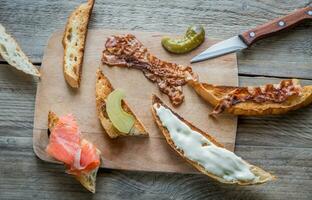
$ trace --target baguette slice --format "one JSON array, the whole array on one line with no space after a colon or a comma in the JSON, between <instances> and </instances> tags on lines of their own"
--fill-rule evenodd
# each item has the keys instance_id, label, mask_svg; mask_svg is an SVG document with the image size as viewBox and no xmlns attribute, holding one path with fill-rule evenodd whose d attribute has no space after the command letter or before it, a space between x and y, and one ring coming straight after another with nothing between
<instances>
[{"instance_id":1,"label":"baguette slice","mask_svg":"<svg viewBox=\"0 0 312 200\"><path fill-rule=\"evenodd\" d=\"M110 82L105 76L99 68L96 73L96 105L98 116L100 120L102 125L106 132L111 138L115 138L119 136L133 136L148 135L148 134L145 128L141 122L140 122L136 116L131 110L128 105L123 99L122 101L122 106L123 110L135 117L135 122L133 127L130 132L131 133L126 134L119 131L114 127L106 112L106 99L110 93L114 90Z\"/></svg>"},{"instance_id":2,"label":"baguette slice","mask_svg":"<svg viewBox=\"0 0 312 200\"><path fill-rule=\"evenodd\" d=\"M229 113L236 115L256 116L259 115L274 115L283 114L290 111L295 110L308 105L312 102L312 86L304 86L300 95L298 96L291 96L285 101L280 103L268 102L259 103L248 101L239 103L228 108L225 110ZM189 83L200 97L213 106L217 106L221 101L225 97L236 89L241 87L222 86L218 86L210 84L202 83L195 81L190 81ZM298 80L294 79L292 80L298 84L299 84Z\"/></svg>"},{"instance_id":3,"label":"baguette slice","mask_svg":"<svg viewBox=\"0 0 312 200\"><path fill-rule=\"evenodd\" d=\"M88 2L80 5L73 11L69 17L65 30L62 43L64 48L64 57L63 70L65 79L70 86L74 88L78 88L80 84L81 74L84 52L86 36L87 36L88 26L89 21L92 11L94 3L94 0L88 0Z\"/></svg>"},{"instance_id":4,"label":"baguette slice","mask_svg":"<svg viewBox=\"0 0 312 200\"><path fill-rule=\"evenodd\" d=\"M87 172L82 172L78 174L80 175L75 175L75 178L88 190L93 193L95 193L96 183L96 177L99 167L96 167L96 168L86 173ZM53 112L49 111L48 116L48 128L50 133L51 133L54 127L55 127L59 120L59 117ZM89 143L87 140L83 139L82 138L81 143ZM97 149L96 148L97 154L100 154L100 151Z\"/></svg>"},{"instance_id":5,"label":"baguette slice","mask_svg":"<svg viewBox=\"0 0 312 200\"><path fill-rule=\"evenodd\" d=\"M17 69L34 76L40 77L40 74L37 68L33 65L29 59L21 49L20 47L13 37L8 34L3 26L0 23L0 53L1 57L9 63L9 64Z\"/></svg>"},{"instance_id":6,"label":"baguette slice","mask_svg":"<svg viewBox=\"0 0 312 200\"><path fill-rule=\"evenodd\" d=\"M188 127L197 132L206 138L212 143L218 147L220 147L224 149L223 145L218 142L211 136L193 125L174 112L166 105L156 96L154 94L152 102L152 113L153 117L161 132L164 136L167 142L171 147L173 149L183 158L194 167L202 173L220 182L228 184L249 185L265 183L265 182L270 181L275 179L275 177L269 173L258 167L250 164L245 161L244 162L248 164L250 167L250 171L257 177L259 177L255 180L249 181L234 180L230 181L226 180L222 177L217 176L208 171L202 166L196 162L195 162L191 160L185 156L183 150L181 150L176 146L174 142L171 138L167 128L163 126L162 122L158 116L154 107L155 106L160 106L160 105L168 109L180 120L185 123ZM191 135L188 136L191 137Z\"/></svg>"}]
</instances>

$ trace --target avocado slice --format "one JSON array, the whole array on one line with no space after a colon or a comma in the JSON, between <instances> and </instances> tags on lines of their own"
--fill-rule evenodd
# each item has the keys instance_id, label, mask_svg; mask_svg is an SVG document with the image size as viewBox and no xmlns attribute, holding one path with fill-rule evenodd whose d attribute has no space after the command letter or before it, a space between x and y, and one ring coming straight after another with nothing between
<instances>
[{"instance_id":1,"label":"avocado slice","mask_svg":"<svg viewBox=\"0 0 312 200\"><path fill-rule=\"evenodd\" d=\"M126 112L122 109L122 100L125 96L125 92L119 89L116 89L108 95L106 102L106 109L108 116L112 123L115 128L119 131L123 133L129 133L134 125L135 121L135 120L134 116Z\"/></svg>"}]
</instances>

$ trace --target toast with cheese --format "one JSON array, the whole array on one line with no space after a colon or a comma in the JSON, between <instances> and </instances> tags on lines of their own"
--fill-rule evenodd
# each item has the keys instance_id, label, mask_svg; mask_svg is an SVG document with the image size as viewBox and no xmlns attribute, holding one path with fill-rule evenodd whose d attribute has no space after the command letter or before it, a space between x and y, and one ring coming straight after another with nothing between
<instances>
[{"instance_id":1,"label":"toast with cheese","mask_svg":"<svg viewBox=\"0 0 312 200\"><path fill-rule=\"evenodd\" d=\"M232 114L237 115L257 116L258 115L274 115L283 114L290 111L295 110L308 105L312 102L312 86L305 86L301 87L298 80L295 79L291 80L286 80L294 82L294 87L298 87L301 91L296 95L291 95L283 101L278 102L278 97L276 100L257 102L249 100L243 102L239 102L234 104L229 107L225 108L225 111ZM221 102L235 92L240 91L240 94L236 94L238 95L245 96L249 95L249 88L256 88L254 87L241 87L221 86L211 85L213 84L202 83L195 81L190 81L189 83L200 97L207 102L216 108L220 105ZM260 87L256 87L261 90L264 86ZM277 87L271 84L267 84L273 87Z\"/></svg>"},{"instance_id":2,"label":"toast with cheese","mask_svg":"<svg viewBox=\"0 0 312 200\"><path fill-rule=\"evenodd\" d=\"M20 47L14 38L6 32L5 28L0 24L0 54L2 58L8 62L8 64L14 67L19 70L23 71L24 73L39 77L40 77L40 74L37 68L33 65L29 59L21 49Z\"/></svg>"},{"instance_id":3,"label":"toast with cheese","mask_svg":"<svg viewBox=\"0 0 312 200\"><path fill-rule=\"evenodd\" d=\"M183 158L194 167L202 173L220 182L228 184L249 185L264 183L275 179L274 176L258 167L250 164L240 158L233 153L227 150L211 136L193 125L174 112L157 97L153 95L152 106L152 115L161 132L164 136L168 144ZM165 120L169 117L161 114L158 114L158 109L165 109L167 113L169 112L174 117L169 118L167 122ZM241 165L243 165L243 169L247 171L252 178L249 178L245 180L242 173L244 171L239 171ZM201 142L197 147L192 138ZM208 167L204 167L203 163L208 162ZM231 176L235 177L236 173L239 174L237 179L231 177ZM183 139L186 143L183 147ZM185 138L182 138L183 134L185 134ZM175 125L181 123L181 126ZM176 131L176 135L172 134ZM227 161L230 165L227 166ZM214 164L214 168L210 168L213 166Z\"/></svg>"},{"instance_id":4,"label":"toast with cheese","mask_svg":"<svg viewBox=\"0 0 312 200\"><path fill-rule=\"evenodd\" d=\"M82 66L84 53L85 43L86 38L88 29L88 24L95 0L88 0L88 2L82 4L75 9L71 14L68 19L65 30L62 42L64 49L64 53L63 70L65 79L70 86L74 88L78 88L80 84Z\"/></svg>"},{"instance_id":5,"label":"toast with cheese","mask_svg":"<svg viewBox=\"0 0 312 200\"><path fill-rule=\"evenodd\" d=\"M126 134L119 131L115 128L110 120L106 111L106 100L108 96L114 89L111 84L109 80L105 76L99 68L96 73L96 103L97 113L101 123L106 132L111 138L115 138L119 136L131 136L148 135L147 131L143 125L136 116L131 110L127 103L123 100L122 101L122 109L126 112L134 116L135 120L134 125L130 132L131 133Z\"/></svg>"}]
</instances>

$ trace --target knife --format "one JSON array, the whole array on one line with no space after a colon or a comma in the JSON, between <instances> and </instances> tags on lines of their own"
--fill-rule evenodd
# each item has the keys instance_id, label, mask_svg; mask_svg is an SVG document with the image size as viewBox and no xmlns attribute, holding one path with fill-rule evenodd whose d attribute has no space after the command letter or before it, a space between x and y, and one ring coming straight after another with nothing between
<instances>
[{"instance_id":1,"label":"knife","mask_svg":"<svg viewBox=\"0 0 312 200\"><path fill-rule=\"evenodd\" d=\"M198 62L223 55L245 49L249 47L257 41L264 38L268 37L283 30L289 29L293 27L306 20L312 19L312 6L309 6L298 10L286 16L278 18L243 33L218 43L212 46L198 55L194 57L191 61L191 63Z\"/></svg>"}]
</instances>

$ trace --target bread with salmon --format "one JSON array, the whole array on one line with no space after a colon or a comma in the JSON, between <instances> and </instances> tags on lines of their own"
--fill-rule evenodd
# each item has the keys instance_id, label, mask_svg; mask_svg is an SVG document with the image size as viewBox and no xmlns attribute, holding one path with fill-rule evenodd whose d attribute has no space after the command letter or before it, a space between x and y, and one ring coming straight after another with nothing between
<instances>
[{"instance_id":1,"label":"bread with salmon","mask_svg":"<svg viewBox=\"0 0 312 200\"><path fill-rule=\"evenodd\" d=\"M67 173L74 175L77 180L88 190L93 193L95 193L96 181L96 177L100 164L100 157L99 159L100 152L93 144L88 141L84 139L79 139L79 144L68 143L68 141L71 135L70 131L72 131L69 126L65 124L67 126L63 130L69 131L68 133L64 133L61 137L58 137L57 141L61 141L62 148L55 144L51 144L51 138L50 140L46 150L49 155L53 157L57 160L64 163L67 169ZM84 165L82 168L75 169L75 168L64 161L68 159L67 157L63 155L65 150L69 150L73 148L73 146L77 147L79 145L81 149L80 154L80 164L82 159L86 160L92 158L92 152L96 159L92 165L90 163L90 169L83 169ZM48 114L48 127L50 134L50 138L51 134L56 126L61 124L64 122L59 122L60 118L53 112L50 111ZM85 149L89 150L91 153L82 154ZM80 136L79 129L73 128ZM82 158L83 155L87 155L88 158ZM69 153L67 155L72 152L66 152L64 154ZM73 156L76 158L76 154ZM59 159L63 157L63 160ZM65 147L64 145L69 145ZM60 149L65 148L62 150Z\"/></svg>"},{"instance_id":2,"label":"bread with salmon","mask_svg":"<svg viewBox=\"0 0 312 200\"><path fill-rule=\"evenodd\" d=\"M121 132L116 129L113 124L109 118L107 113L106 110L106 100L108 96L114 89L112 85L108 79L99 68L96 73L96 103L97 113L100 120L101 124L105 131L109 136L109 137L114 138L121 136L141 136L148 135L147 131L143 125L130 108L125 100L122 100L122 109L126 112L134 116L135 120L133 127L129 133L127 134Z\"/></svg>"},{"instance_id":3,"label":"bread with salmon","mask_svg":"<svg viewBox=\"0 0 312 200\"><path fill-rule=\"evenodd\" d=\"M242 180L228 180L209 171L203 166L197 162L189 158L189 156L185 155L186 151L182 148L177 146L174 141L175 139L172 138L170 133L164 122L160 118L157 113L156 108L159 108L161 106L167 109L180 121L192 130L196 132L202 136L206 139L212 144L213 144L222 152L227 152L231 155L233 154L224 148L222 144L216 141L212 136L196 127L192 124L174 112L166 105L156 96L154 94L152 102L152 114L155 121L161 132L164 136L167 142L173 150L174 150L185 160L199 171L204 174L220 182L228 184L248 185L259 184L267 182L275 179L275 177L269 173L258 167L250 164L238 157L242 161L239 161L247 165L251 173L253 173L256 178L255 179L246 181ZM187 135L187 138L193 137L192 133ZM169 124L176 123L172 119ZM201 147L206 148L203 146L207 146L210 144L206 144ZM195 148L195 145L192 145L192 148ZM200 160L205 158L199 158ZM181 133L178 134L181 135Z\"/></svg>"},{"instance_id":4,"label":"bread with salmon","mask_svg":"<svg viewBox=\"0 0 312 200\"><path fill-rule=\"evenodd\" d=\"M214 107L214 110L212 114L218 114L224 111L236 115L274 115L283 114L287 112L301 108L308 105L312 102L312 86L301 86L298 80L293 79L291 80L283 80L278 84L269 84L258 87L243 87L221 86L198 82L199 81L190 81L189 83L200 97Z\"/></svg>"},{"instance_id":5,"label":"bread with salmon","mask_svg":"<svg viewBox=\"0 0 312 200\"><path fill-rule=\"evenodd\" d=\"M84 52L86 38L88 29L88 25L90 17L94 4L95 0L88 0L88 2L82 4L75 9L71 14L68 19L65 30L62 42L64 49L64 53L63 70L65 79L70 86L74 88L78 88L80 84L81 74Z\"/></svg>"}]
</instances>

